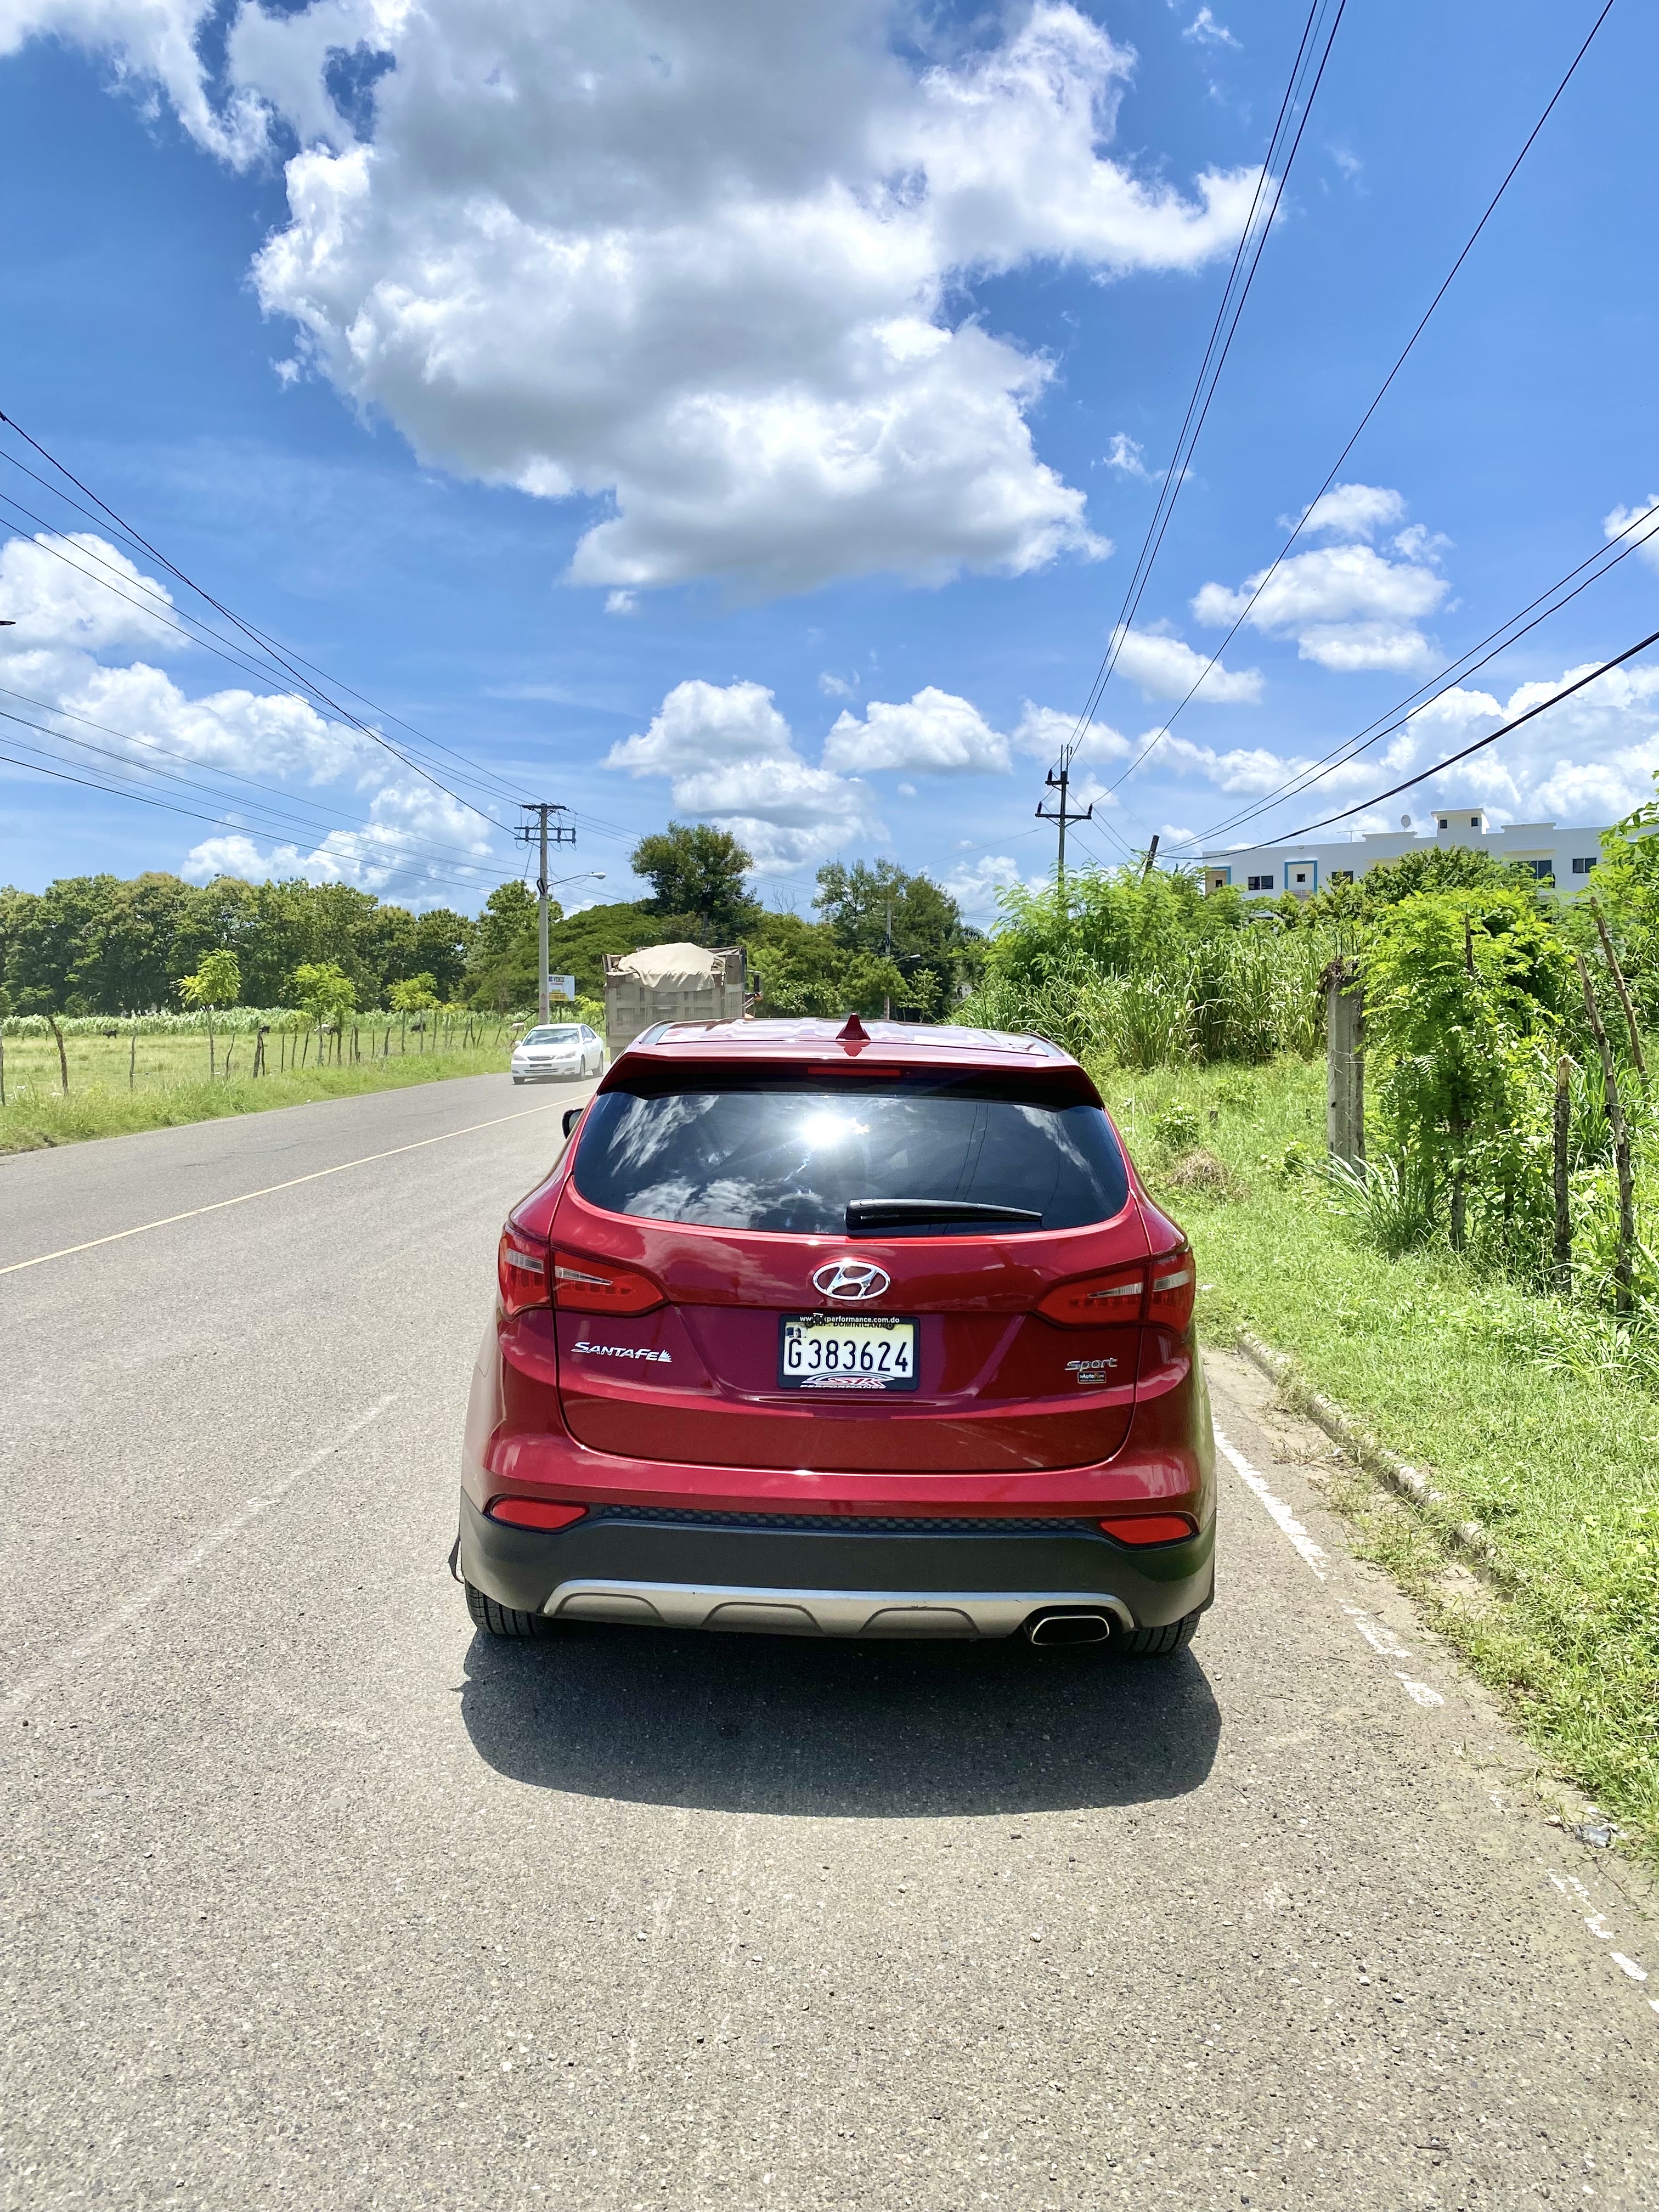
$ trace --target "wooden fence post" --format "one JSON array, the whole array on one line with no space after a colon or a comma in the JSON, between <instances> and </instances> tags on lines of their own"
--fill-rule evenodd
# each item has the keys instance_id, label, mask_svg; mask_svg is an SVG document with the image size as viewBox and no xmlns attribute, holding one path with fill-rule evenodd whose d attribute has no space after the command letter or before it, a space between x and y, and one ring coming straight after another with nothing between
<instances>
[{"instance_id":1,"label":"wooden fence post","mask_svg":"<svg viewBox=\"0 0 1659 2212\"><path fill-rule=\"evenodd\" d=\"M1592 893L1589 902L1603 949L1624 1014L1632 1051L1645 1098L1649 1085L1648 1072L1634 1010L1626 980L1615 952L1598 902Z\"/></svg>"},{"instance_id":2,"label":"wooden fence post","mask_svg":"<svg viewBox=\"0 0 1659 2212\"><path fill-rule=\"evenodd\" d=\"M56 1042L60 1065L62 1094L65 1098L69 1096L70 1089L64 1039L56 1017L48 1012L46 1017Z\"/></svg>"},{"instance_id":3,"label":"wooden fence post","mask_svg":"<svg viewBox=\"0 0 1659 2212\"><path fill-rule=\"evenodd\" d=\"M1614 1266L1615 1312L1626 1316L1632 1309L1632 1274L1635 1237L1633 1182L1630 1137L1618 1086L1615 1064L1583 953L1576 951L1587 1015L1602 1066L1606 1107L1613 1137L1619 1201L1619 1224Z\"/></svg>"},{"instance_id":4,"label":"wooden fence post","mask_svg":"<svg viewBox=\"0 0 1659 2212\"><path fill-rule=\"evenodd\" d=\"M1364 1120L1364 995L1352 963L1334 961L1326 972L1328 1054L1328 1146L1330 1156L1358 1170L1365 1159Z\"/></svg>"},{"instance_id":5,"label":"wooden fence post","mask_svg":"<svg viewBox=\"0 0 1659 2212\"><path fill-rule=\"evenodd\" d=\"M1572 1231L1570 1204L1569 1157L1571 1124L1571 1097L1570 1079L1573 1062L1564 1054L1557 1059L1553 1128L1554 1230L1553 1249L1553 1286L1559 1297L1570 1297L1572 1285Z\"/></svg>"}]
</instances>

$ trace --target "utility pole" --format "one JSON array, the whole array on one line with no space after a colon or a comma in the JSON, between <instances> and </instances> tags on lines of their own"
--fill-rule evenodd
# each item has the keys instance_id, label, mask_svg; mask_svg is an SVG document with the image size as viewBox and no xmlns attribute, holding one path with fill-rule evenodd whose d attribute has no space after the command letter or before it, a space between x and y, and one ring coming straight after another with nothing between
<instances>
[{"instance_id":1,"label":"utility pole","mask_svg":"<svg viewBox=\"0 0 1659 2212\"><path fill-rule=\"evenodd\" d=\"M1036 811L1037 818L1052 821L1058 825L1057 884L1063 905L1065 896L1066 836L1067 823L1090 820L1092 816L1092 802L1082 811L1071 811L1068 806L1068 790L1071 755L1063 752L1058 775L1051 769L1045 779L1047 787L1058 791L1060 800L1058 810L1047 810L1041 803Z\"/></svg>"},{"instance_id":2,"label":"utility pole","mask_svg":"<svg viewBox=\"0 0 1659 2212\"><path fill-rule=\"evenodd\" d=\"M569 809L561 804L538 803L524 805L525 820L514 834L518 841L539 848L538 897L538 1022L544 1025L550 1020L549 961L549 908L550 878L548 852L550 843L574 843L576 834L574 825L549 819L567 813Z\"/></svg>"}]
</instances>

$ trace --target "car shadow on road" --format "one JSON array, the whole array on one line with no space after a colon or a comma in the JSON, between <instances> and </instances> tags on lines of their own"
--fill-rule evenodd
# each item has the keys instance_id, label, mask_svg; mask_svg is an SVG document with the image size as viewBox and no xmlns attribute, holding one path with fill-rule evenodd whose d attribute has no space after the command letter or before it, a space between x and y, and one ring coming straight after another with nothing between
<instances>
[{"instance_id":1,"label":"car shadow on road","mask_svg":"<svg viewBox=\"0 0 1659 2212\"><path fill-rule=\"evenodd\" d=\"M523 1645L477 1636L468 1653L460 1711L475 1749L499 1773L537 1787L629 1802L801 1816L885 1817L1000 1814L1121 1806L1181 1796L1206 1780L1219 1743L1220 1713L1201 1667L1190 1651L1158 1661L1115 1660L1097 1652L1036 1651L1022 1641L969 1645L850 1644L592 1627Z\"/></svg>"}]
</instances>

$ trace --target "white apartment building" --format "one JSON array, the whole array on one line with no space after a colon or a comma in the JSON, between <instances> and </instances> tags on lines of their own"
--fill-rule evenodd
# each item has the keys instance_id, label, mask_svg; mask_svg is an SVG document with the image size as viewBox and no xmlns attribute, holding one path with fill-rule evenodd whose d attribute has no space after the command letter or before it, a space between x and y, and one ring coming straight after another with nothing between
<instances>
[{"instance_id":1,"label":"white apartment building","mask_svg":"<svg viewBox=\"0 0 1659 2212\"><path fill-rule=\"evenodd\" d=\"M1596 827L1561 827L1553 823L1517 823L1493 830L1482 807L1466 805L1437 809L1419 830L1407 816L1399 831L1369 832L1327 842L1266 845L1205 853L1202 862L1206 891L1234 884L1249 896L1309 896L1335 883L1353 880L1376 865L1433 845L1469 847L1486 850L1504 862L1516 862L1565 892L1578 890L1598 863L1602 830Z\"/></svg>"}]
</instances>

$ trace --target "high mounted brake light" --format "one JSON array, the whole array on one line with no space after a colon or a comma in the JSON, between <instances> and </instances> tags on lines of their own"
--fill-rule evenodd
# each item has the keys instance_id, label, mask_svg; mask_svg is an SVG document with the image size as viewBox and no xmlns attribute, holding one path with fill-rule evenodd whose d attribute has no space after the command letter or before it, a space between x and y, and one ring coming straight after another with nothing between
<instances>
[{"instance_id":1,"label":"high mounted brake light","mask_svg":"<svg viewBox=\"0 0 1659 2212\"><path fill-rule=\"evenodd\" d=\"M648 1274L608 1261L593 1260L563 1250L553 1252L553 1303L561 1310L628 1316L642 1315L665 1303L664 1291Z\"/></svg>"},{"instance_id":2,"label":"high mounted brake light","mask_svg":"<svg viewBox=\"0 0 1659 2212\"><path fill-rule=\"evenodd\" d=\"M498 1247L498 1284L502 1312L509 1317L532 1308L549 1304L546 1249L509 1223L503 1230Z\"/></svg>"}]
</instances>

